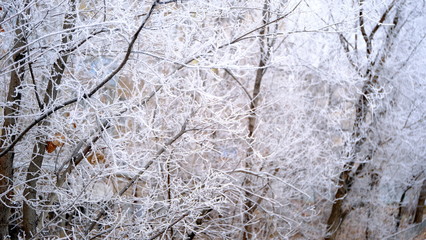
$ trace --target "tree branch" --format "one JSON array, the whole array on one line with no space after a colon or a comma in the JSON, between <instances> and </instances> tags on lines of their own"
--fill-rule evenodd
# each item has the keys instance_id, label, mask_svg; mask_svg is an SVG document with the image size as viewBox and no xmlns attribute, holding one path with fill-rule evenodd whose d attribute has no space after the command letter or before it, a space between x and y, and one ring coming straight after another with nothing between
<instances>
[{"instance_id":1,"label":"tree branch","mask_svg":"<svg viewBox=\"0 0 426 240\"><path fill-rule=\"evenodd\" d=\"M156 160L166 151L167 147L171 145L184 134L184 133L188 131L186 130L187 124L189 119L186 119L180 130L177 134L164 144L164 146L160 149L157 152L153 158L145 164L143 168L119 191L118 196L122 196L130 187L136 183L136 182L154 162ZM95 219L96 220L91 221L90 225L89 226L85 231L85 235L87 236L92 229L96 226L98 221L106 214L106 209L112 204L108 204L108 206L104 207L97 215Z\"/></svg>"},{"instance_id":2,"label":"tree branch","mask_svg":"<svg viewBox=\"0 0 426 240\"><path fill-rule=\"evenodd\" d=\"M149 240L153 240L160 236L162 234L166 231L171 227L173 226L183 219L187 216L188 216L190 212L187 212L180 217L174 221L166 227L158 232L148 239Z\"/></svg>"},{"instance_id":3,"label":"tree branch","mask_svg":"<svg viewBox=\"0 0 426 240\"><path fill-rule=\"evenodd\" d=\"M31 61L30 63L29 61L28 65L32 82L34 86L34 90L36 99L40 110L42 110L44 107L43 103L41 101L38 91L33 70L32 65Z\"/></svg>"},{"instance_id":4,"label":"tree branch","mask_svg":"<svg viewBox=\"0 0 426 240\"><path fill-rule=\"evenodd\" d=\"M131 42L130 42L125 55L120 65L111 73L99 84L91 90L88 94L84 94L81 98L83 99L87 99L91 97L101 88L109 81L119 72L121 71L126 64L129 59L132 49L141 31L145 25L147 21L151 15L156 5L156 2L154 2L151 7L146 17L136 32L133 36ZM69 105L77 102L81 97L77 97L67 101L48 110L43 114L35 120L21 132L11 144L7 147L0 153L0 157L1 157L8 153L32 128L55 112Z\"/></svg>"},{"instance_id":5,"label":"tree branch","mask_svg":"<svg viewBox=\"0 0 426 240\"><path fill-rule=\"evenodd\" d=\"M226 73L230 75L232 79L236 81L241 88L242 88L246 95L249 99L251 102L253 99L248 91L243 85L235 76L230 70L225 68L226 69L224 69Z\"/></svg>"},{"instance_id":6,"label":"tree branch","mask_svg":"<svg viewBox=\"0 0 426 240\"><path fill-rule=\"evenodd\" d=\"M366 45L367 58L371 53L371 41L368 36L365 29L364 15L363 8L364 0L359 0L358 5L359 3L359 23L361 34Z\"/></svg>"},{"instance_id":7,"label":"tree branch","mask_svg":"<svg viewBox=\"0 0 426 240\"><path fill-rule=\"evenodd\" d=\"M382 15L379 21L372 30L369 36L368 35L368 40L371 41L374 37L375 34L379 29L386 19L388 13L391 11L395 4L396 0L393 0L386 10Z\"/></svg>"}]
</instances>

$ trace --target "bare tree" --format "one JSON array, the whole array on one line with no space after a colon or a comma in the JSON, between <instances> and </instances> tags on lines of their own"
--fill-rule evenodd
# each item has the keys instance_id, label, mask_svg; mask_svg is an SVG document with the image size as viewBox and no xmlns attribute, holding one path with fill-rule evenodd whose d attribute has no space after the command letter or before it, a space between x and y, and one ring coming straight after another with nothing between
<instances>
[{"instance_id":1,"label":"bare tree","mask_svg":"<svg viewBox=\"0 0 426 240\"><path fill-rule=\"evenodd\" d=\"M414 33L416 24L423 21L417 4L407 1L344 1L337 4L320 1L229 1L225 0L193 1L169 1L69 0L17 1L0 2L0 81L8 89L0 89L1 105L0 238L111 239L291 239L344 238L351 227L362 228L360 238L380 238L423 219L424 185L424 149L414 143L423 139L424 101L420 93L424 88L423 73L419 61L424 51L423 39ZM381 231L374 225L362 225L367 221L383 222ZM374 212L381 207L390 211ZM400 82L409 81L414 88ZM384 196L392 196L392 200L383 200Z\"/></svg>"}]
</instances>

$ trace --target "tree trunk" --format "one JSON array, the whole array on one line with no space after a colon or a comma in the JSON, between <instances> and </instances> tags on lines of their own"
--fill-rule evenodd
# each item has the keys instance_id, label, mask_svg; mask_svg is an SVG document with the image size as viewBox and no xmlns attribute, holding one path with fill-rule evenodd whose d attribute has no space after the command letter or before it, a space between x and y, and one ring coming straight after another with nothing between
<instances>
[{"instance_id":1,"label":"tree trunk","mask_svg":"<svg viewBox=\"0 0 426 240\"><path fill-rule=\"evenodd\" d=\"M425 205L426 197L426 180L424 180L422 186L420 190L419 199L418 197L417 205L413 221L413 223L418 224L416 223L421 223L423 219Z\"/></svg>"},{"instance_id":2,"label":"tree trunk","mask_svg":"<svg viewBox=\"0 0 426 240\"><path fill-rule=\"evenodd\" d=\"M36 228L38 223L38 219L36 211L31 205L31 201L37 200L37 192L36 187L42 166L46 149L46 145L40 138L36 138L36 143L33 149L32 160L29 165L26 178L27 182L27 185L24 192L26 199L23 206L23 228L27 237L31 237L36 232ZM44 104L42 108L48 107L51 104L56 100L58 91L57 88L61 83L61 82L68 58L69 53L65 51L61 51L59 57L53 65L50 75L52 77L49 80L43 102ZM76 15L75 11L76 9L75 2L71 0L71 13L65 15L63 29L65 30L73 28L75 24ZM71 33L64 34L62 38L62 44L65 46L72 41L72 30ZM43 125L48 125L48 122L44 121Z\"/></svg>"},{"instance_id":3,"label":"tree trunk","mask_svg":"<svg viewBox=\"0 0 426 240\"><path fill-rule=\"evenodd\" d=\"M364 86L363 94L360 96L356 105L356 118L354 124L352 137L351 139L355 141L354 145L351 151L348 155L350 161L344 165L344 169L341 173L339 177L338 188L336 192L334 197L335 201L332 207L331 212L327 221L327 231L331 234L324 239L328 240L334 240L337 234L337 231L347 213L343 208L343 202L346 196L350 191L355 179L356 173L352 173L353 168L356 160L356 156L365 140L365 137L362 136L363 132L362 126L365 120L368 110L369 105L366 97L369 93L370 88L372 83L369 80ZM366 163L361 163L358 168L356 172L360 172Z\"/></svg>"},{"instance_id":4,"label":"tree trunk","mask_svg":"<svg viewBox=\"0 0 426 240\"><path fill-rule=\"evenodd\" d=\"M17 23L16 37L12 52L17 51L13 56L13 68L10 79L7 97L7 102L12 105L4 107L4 113L5 119L1 131L0 146L0 150L3 151L7 144L15 139L16 135L11 130L15 127L21 100L21 93L19 92L19 88L23 80L25 71L26 53L25 44L26 46L26 39L25 34L22 29L24 29L25 21L18 16L16 23ZM8 153L0 157L0 195L2 195L0 203L0 239L2 239L8 235L11 198L13 197L13 173L14 149L11 149Z\"/></svg>"},{"instance_id":5,"label":"tree trunk","mask_svg":"<svg viewBox=\"0 0 426 240\"><path fill-rule=\"evenodd\" d=\"M260 36L260 58L257 71L256 70L255 82L253 88L253 93L250 105L250 115L248 119L248 139L249 147L246 154L246 158L244 164L244 168L251 171L253 167L253 159L254 151L253 147L254 139L254 135L257 120L256 111L259 104L260 96L261 83L265 73L265 67L269 57L270 46L268 46L268 42L264 36L267 31L266 27L262 27L259 32ZM253 185L252 176L244 176L243 185L246 189L244 193L245 197L243 204L243 220L244 230L242 240L252 239L253 235L253 227L251 223L252 215L256 207L256 202L253 198L252 190L254 192ZM269 1L265 0L262 15L263 15L262 24L265 25L269 18Z\"/></svg>"},{"instance_id":6,"label":"tree trunk","mask_svg":"<svg viewBox=\"0 0 426 240\"><path fill-rule=\"evenodd\" d=\"M398 27L399 16L398 11L393 18L393 24L389 29L386 36L386 40L382 46L382 53L379 52L376 57L377 61L371 57L374 37L378 30L383 27L383 24L388 17L389 12L396 6L394 0L383 13L378 23L373 28L369 34L367 34L364 22L363 1L359 1L359 29L366 46L365 56L368 61L367 69L363 73L355 66L354 66L359 75L367 79L363 86L362 93L359 97L355 107L356 114L351 139L348 144L352 144L352 148L348 154L349 161L344 165L343 170L340 174L338 182L338 188L335 195L331 212L327 221L327 230L328 234L324 240L334 240L337 235L339 227L350 210L343 209L343 202L346 196L351 190L353 184L359 174L372 158L372 154L369 154L355 170L354 167L356 159L356 155L360 152L362 146L366 140L367 134L366 119L370 106L368 98L372 93L374 88L378 83L380 72L390 54L393 45L393 41L399 30ZM346 53L348 54L348 48L345 48Z\"/></svg>"}]
</instances>

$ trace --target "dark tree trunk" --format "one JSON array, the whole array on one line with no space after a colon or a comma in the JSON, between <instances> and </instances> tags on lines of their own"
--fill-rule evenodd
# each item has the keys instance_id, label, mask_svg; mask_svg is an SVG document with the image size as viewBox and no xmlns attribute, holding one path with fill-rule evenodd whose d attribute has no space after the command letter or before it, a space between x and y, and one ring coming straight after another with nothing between
<instances>
[{"instance_id":1,"label":"dark tree trunk","mask_svg":"<svg viewBox=\"0 0 426 240\"><path fill-rule=\"evenodd\" d=\"M423 220L424 211L426 198L426 180L424 180L422 186L420 190L419 199L418 197L417 205L413 221L413 223L418 224L416 223L421 223Z\"/></svg>"},{"instance_id":2,"label":"dark tree trunk","mask_svg":"<svg viewBox=\"0 0 426 240\"><path fill-rule=\"evenodd\" d=\"M37 192L36 187L37 183L43 163L45 151L46 151L46 144L39 139L36 139L37 142L33 149L32 159L29 165L26 178L27 184L24 193L27 201L24 202L23 209L23 228L27 237L31 237L36 232L36 228L38 223L38 219L36 211L31 205L31 201L37 200ZM53 65L50 74L51 78L49 80L43 102L42 108L48 107L50 105L56 100L58 92L57 88L61 83L68 59L68 51L61 51L59 57ZM70 13L65 15L63 29L65 30L73 28L75 24L76 14L76 9L75 2L72 0L70 5L71 5ZM65 46L72 41L72 30L71 33L65 33L62 37L62 44ZM48 125L48 122L44 121L42 125Z\"/></svg>"},{"instance_id":3,"label":"dark tree trunk","mask_svg":"<svg viewBox=\"0 0 426 240\"><path fill-rule=\"evenodd\" d=\"M254 150L252 145L254 142L254 136L257 120L256 111L259 104L261 84L265 73L265 67L269 57L269 50L270 46L264 36L267 31L267 27L262 27L259 32L260 36L260 59L258 64L258 68L256 72L255 81L253 88L253 93L250 105L250 115L248 119L248 141L250 145L247 151L244 164L244 168L251 171L253 167L253 156ZM243 185L246 189L244 193L243 212L243 222L244 228L242 240L252 239L253 233L253 227L251 222L256 205L256 200L253 199L252 191L254 191L253 186L252 176L244 176ZM269 17L269 1L265 0L262 14L263 14L262 24L265 25L268 21Z\"/></svg>"},{"instance_id":4,"label":"dark tree trunk","mask_svg":"<svg viewBox=\"0 0 426 240\"><path fill-rule=\"evenodd\" d=\"M359 28L362 38L366 45L365 56L369 61L366 70L362 72L357 66L352 64L360 76L366 79L362 89L362 93L359 97L355 107L356 114L350 142L352 148L348 154L349 161L344 165L343 170L339 175L338 184L338 188L335 194L334 201L331 211L327 221L327 230L328 234L324 240L335 240L339 229L344 219L350 210L348 209L343 209L343 203L347 195L350 191L357 177L373 157L371 152L358 166L357 169L354 169L357 154L360 152L361 148L366 140L368 128L366 119L370 106L368 98L372 93L373 89L379 84L379 77L387 58L389 57L395 37L400 29L398 24L399 16L398 11L393 18L393 24L389 29L386 36L386 40L381 47L383 51L376 56L377 61L373 60L372 55L373 40L375 35L380 28L383 28L383 24L388 17L389 13L395 7L396 3L394 0L383 13L378 23L374 26L368 35L364 23L363 0L359 2ZM347 56L350 48L343 46ZM348 42L346 39L342 42ZM344 38L341 34L340 38ZM352 63L351 59L348 60Z\"/></svg>"},{"instance_id":5,"label":"dark tree trunk","mask_svg":"<svg viewBox=\"0 0 426 240\"><path fill-rule=\"evenodd\" d=\"M8 143L14 140L16 136L9 131L15 127L22 96L19 89L23 80L25 71L26 53L25 47L26 43L26 39L25 34L22 30L25 22L18 17L17 22L16 39L12 50L17 51L13 56L13 67L8 88L7 101L11 105L4 107L4 113L5 119L1 130L0 145L0 150L2 151L7 147ZM9 228L10 205L13 194L13 173L14 149L11 149L8 153L0 157L0 195L2 195L0 203L0 239L2 239L9 234L8 228Z\"/></svg>"}]
</instances>

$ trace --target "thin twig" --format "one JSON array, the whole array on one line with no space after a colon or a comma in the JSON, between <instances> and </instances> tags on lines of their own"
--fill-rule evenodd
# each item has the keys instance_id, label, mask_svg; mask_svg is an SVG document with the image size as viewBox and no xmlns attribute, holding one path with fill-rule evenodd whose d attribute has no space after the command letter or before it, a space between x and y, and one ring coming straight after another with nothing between
<instances>
[{"instance_id":1,"label":"thin twig","mask_svg":"<svg viewBox=\"0 0 426 240\"><path fill-rule=\"evenodd\" d=\"M382 15L379 21L372 30L369 36L368 35L368 39L370 42L373 38L375 34L379 29L382 24L383 24L386 19L387 15L392 9L395 5L396 0L393 0L390 4L386 10Z\"/></svg>"},{"instance_id":2,"label":"thin twig","mask_svg":"<svg viewBox=\"0 0 426 240\"><path fill-rule=\"evenodd\" d=\"M189 119L186 119L179 132L173 137L168 141L166 142L162 148L158 150L154 157L144 165L144 166L123 188L119 191L118 196L122 196L130 187L134 185L137 181L154 162L156 160L166 151L167 147L171 145L178 139L187 131L186 127ZM87 236L92 229L96 226L98 221L106 214L106 209L110 206L106 206L98 213L96 217L85 231L85 235Z\"/></svg>"},{"instance_id":3,"label":"thin twig","mask_svg":"<svg viewBox=\"0 0 426 240\"><path fill-rule=\"evenodd\" d=\"M166 227L164 228L160 231L151 237L147 239L149 240L153 240L160 236L161 235L171 227L173 226L183 219L190 214L188 213L190 212L187 212L180 217L174 221Z\"/></svg>"},{"instance_id":4,"label":"thin twig","mask_svg":"<svg viewBox=\"0 0 426 240\"><path fill-rule=\"evenodd\" d=\"M234 79L243 90L251 102L253 100L250 94L246 88L247 87L244 87L242 83L236 78L234 74L231 73L229 69L226 68L224 69L227 74L229 74L232 78L233 79Z\"/></svg>"},{"instance_id":5,"label":"thin twig","mask_svg":"<svg viewBox=\"0 0 426 240\"><path fill-rule=\"evenodd\" d=\"M244 38L250 34L266 27L272 24L282 20L287 17L294 12L301 3L303 1L299 1L294 8L284 15L272 21L264 23L263 25L248 32L235 39L229 43L223 45L218 48L220 48L233 44L240 41Z\"/></svg>"},{"instance_id":6,"label":"thin twig","mask_svg":"<svg viewBox=\"0 0 426 240\"><path fill-rule=\"evenodd\" d=\"M33 63L29 62L28 65L30 73L30 74L32 81L36 98L40 111L41 110L44 108L43 102L42 104L38 91L36 83L35 78L33 71L32 64Z\"/></svg>"},{"instance_id":7,"label":"thin twig","mask_svg":"<svg viewBox=\"0 0 426 240\"><path fill-rule=\"evenodd\" d=\"M145 25L147 21L151 15L157 2L154 2L151 7L147 16L142 23L136 32L133 36L131 42L130 42L125 55L120 65L111 73L99 84L91 90L88 94L84 94L80 99L87 99L91 97L109 81L119 72L121 71L126 64L129 59L133 47L141 31ZM77 102L81 97L77 97L67 101L50 109L43 114L35 120L21 132L11 144L7 147L0 153L0 157L1 157L8 153L23 137L27 133L35 126L42 121L51 115L55 112L69 105Z\"/></svg>"},{"instance_id":8,"label":"thin twig","mask_svg":"<svg viewBox=\"0 0 426 240\"><path fill-rule=\"evenodd\" d=\"M63 214L73 207L75 204L80 198L86 191L86 190L90 185L94 179L94 177L87 185L83 187L83 188L79 194L72 202L69 206L64 209L58 214L50 221L45 225L35 234L34 234L30 240L36 239L40 239L39 238L35 238L43 232L43 230L50 226L56 219L61 218L62 213Z\"/></svg>"}]
</instances>

